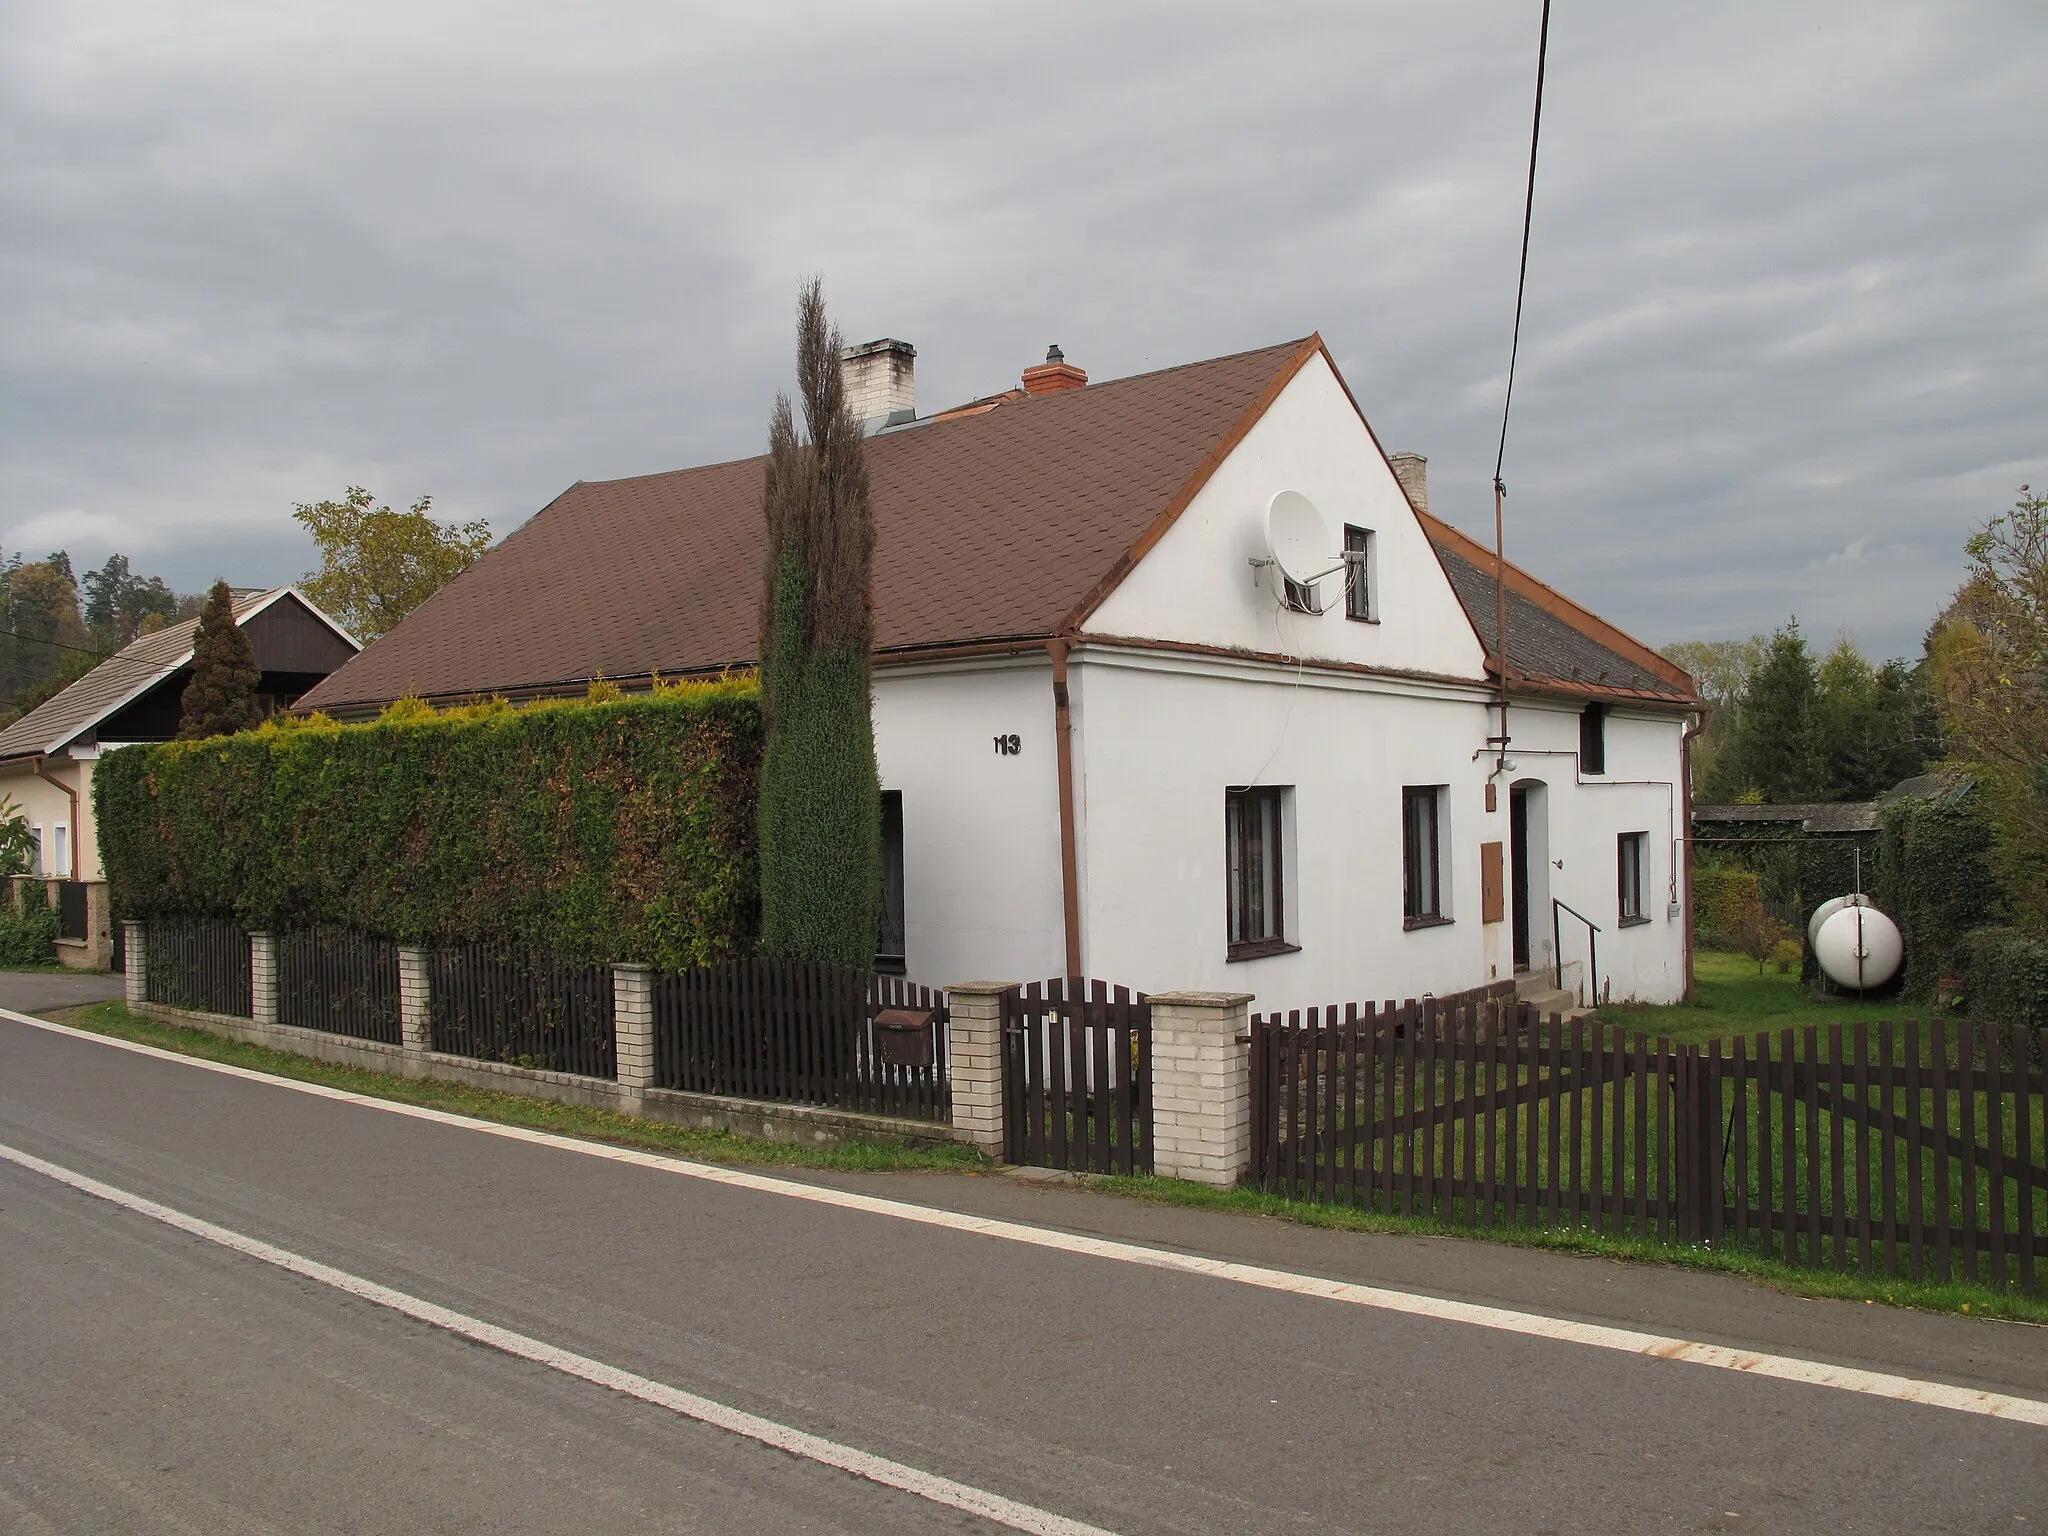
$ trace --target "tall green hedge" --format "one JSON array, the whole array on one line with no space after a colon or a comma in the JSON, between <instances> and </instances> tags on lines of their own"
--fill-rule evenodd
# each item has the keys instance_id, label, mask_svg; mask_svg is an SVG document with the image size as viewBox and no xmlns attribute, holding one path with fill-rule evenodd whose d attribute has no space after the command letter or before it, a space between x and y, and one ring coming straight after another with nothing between
<instances>
[{"instance_id":1,"label":"tall green hedge","mask_svg":"<svg viewBox=\"0 0 2048 1536\"><path fill-rule=\"evenodd\" d=\"M1965 1004L1972 1018L1991 1024L2020 1026L2048 1032L2048 940L2009 929L1980 929L1968 935L1962 949L1962 976Z\"/></svg>"},{"instance_id":2,"label":"tall green hedge","mask_svg":"<svg viewBox=\"0 0 2048 1536\"><path fill-rule=\"evenodd\" d=\"M752 951L759 926L755 820L761 734L757 692L750 679L673 689L653 697L515 709L499 704L437 714L418 704L366 725L303 724L199 741L123 748L101 759L93 782L101 845L116 910L124 916L230 916L255 929L328 922L409 942L485 940L541 946L569 959L639 961L680 969Z\"/></svg>"},{"instance_id":3,"label":"tall green hedge","mask_svg":"<svg viewBox=\"0 0 2048 1536\"><path fill-rule=\"evenodd\" d=\"M1960 975L1970 930L1995 922L2000 915L2000 894L1990 863L1992 833L1970 793L1939 800L1905 797L1886 803L1881 810L1877 868L1871 891L1878 904L1900 927L1905 949L1904 992L1912 998L1932 997L1941 979Z\"/></svg>"}]
</instances>

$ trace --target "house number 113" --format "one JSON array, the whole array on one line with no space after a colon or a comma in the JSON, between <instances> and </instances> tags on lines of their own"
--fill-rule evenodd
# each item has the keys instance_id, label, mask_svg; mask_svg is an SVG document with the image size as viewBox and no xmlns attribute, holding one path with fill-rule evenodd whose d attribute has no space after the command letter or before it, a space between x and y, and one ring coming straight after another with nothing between
<instances>
[{"instance_id":1,"label":"house number 113","mask_svg":"<svg viewBox=\"0 0 2048 1536\"><path fill-rule=\"evenodd\" d=\"M1006 735L997 735L993 737L995 752L999 755L1018 755L1021 749L1020 737L1014 733Z\"/></svg>"}]
</instances>

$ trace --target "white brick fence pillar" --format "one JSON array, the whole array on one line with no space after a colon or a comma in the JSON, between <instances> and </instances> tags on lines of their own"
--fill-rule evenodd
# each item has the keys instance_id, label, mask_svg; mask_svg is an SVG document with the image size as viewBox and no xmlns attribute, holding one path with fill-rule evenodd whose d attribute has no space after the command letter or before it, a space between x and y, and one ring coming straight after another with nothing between
<instances>
[{"instance_id":1,"label":"white brick fence pillar","mask_svg":"<svg viewBox=\"0 0 2048 1536\"><path fill-rule=\"evenodd\" d=\"M645 1091L653 1085L655 1064L654 1047L653 969L648 965L621 963L612 966L616 1073L627 1113L639 1113L643 1107Z\"/></svg>"},{"instance_id":2,"label":"white brick fence pillar","mask_svg":"<svg viewBox=\"0 0 2048 1536\"><path fill-rule=\"evenodd\" d=\"M1252 993L1173 992L1151 995L1154 1173L1223 1189L1234 1188L1250 1163L1250 1090L1248 1008Z\"/></svg>"},{"instance_id":3,"label":"white brick fence pillar","mask_svg":"<svg viewBox=\"0 0 2048 1536\"><path fill-rule=\"evenodd\" d=\"M994 1157L1001 1157L1004 1142L1003 1115L1001 998L1015 984L978 981L953 984L947 988L948 1020L947 1038L952 1120L958 1137Z\"/></svg>"},{"instance_id":4,"label":"white brick fence pillar","mask_svg":"<svg viewBox=\"0 0 2048 1536\"><path fill-rule=\"evenodd\" d=\"M125 1003L130 1010L139 1010L147 1000L147 955L145 922L126 918L123 922Z\"/></svg>"},{"instance_id":5,"label":"white brick fence pillar","mask_svg":"<svg viewBox=\"0 0 2048 1536\"><path fill-rule=\"evenodd\" d=\"M266 932L251 932L248 937L250 949L252 1021L261 1024L278 1024L278 952L276 935Z\"/></svg>"},{"instance_id":6,"label":"white brick fence pillar","mask_svg":"<svg viewBox=\"0 0 2048 1536\"><path fill-rule=\"evenodd\" d=\"M425 949L402 947L397 951L399 974L399 994L401 1021L401 1047L409 1055L424 1057L431 1048L430 1013L430 974L428 953Z\"/></svg>"}]
</instances>

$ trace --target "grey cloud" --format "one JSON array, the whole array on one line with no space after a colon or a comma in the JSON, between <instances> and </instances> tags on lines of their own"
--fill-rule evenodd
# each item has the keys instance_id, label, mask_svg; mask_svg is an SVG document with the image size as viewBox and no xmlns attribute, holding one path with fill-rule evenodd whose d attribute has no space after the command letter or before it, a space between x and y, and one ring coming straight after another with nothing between
<instances>
[{"instance_id":1,"label":"grey cloud","mask_svg":"<svg viewBox=\"0 0 2048 1536\"><path fill-rule=\"evenodd\" d=\"M1512 302L1537 5L648 7L430 4L13 6L0 11L0 332L0 544L98 557L115 545L177 582L282 580L310 563L288 507L356 483L508 529L570 482L752 454L786 365L793 285L817 270L848 333L915 340L927 406L1004 387L1054 339L1098 379L1322 330L1385 443L1430 454L1436 510L1484 531ZM2048 221L2030 184L2048 113L2030 76L2048 21L2030 6L1636 6L1610 2L1557 8L1522 363L1507 463L1512 554L1648 640L1743 634L1796 612L1816 636L1846 627L1881 654L1908 651L1960 572L1959 541L2023 480L2048 480Z\"/></svg>"}]
</instances>

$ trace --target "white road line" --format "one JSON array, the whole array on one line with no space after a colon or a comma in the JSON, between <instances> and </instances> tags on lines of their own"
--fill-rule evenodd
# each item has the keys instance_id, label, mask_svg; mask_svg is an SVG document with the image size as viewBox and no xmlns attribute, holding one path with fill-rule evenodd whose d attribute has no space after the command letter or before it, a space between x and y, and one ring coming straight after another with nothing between
<instances>
[{"instance_id":1,"label":"white road line","mask_svg":"<svg viewBox=\"0 0 2048 1536\"><path fill-rule=\"evenodd\" d=\"M1251 1287L1641 1356L2048 1427L2048 1402L1932 1381L1394 1290L1075 1234L627 1149L390 1101L165 1051L0 1009L0 1016L41 1029L164 1060L378 1110L713 1183L1057 1251L1212 1278Z\"/></svg>"},{"instance_id":2,"label":"white road line","mask_svg":"<svg viewBox=\"0 0 2048 1536\"><path fill-rule=\"evenodd\" d=\"M507 1354L533 1362L791 1454L1035 1536L1114 1536L1105 1530L786 1426L549 1344L372 1281L158 1203L1 1143L0 1158L92 1196L189 1234Z\"/></svg>"}]
</instances>

